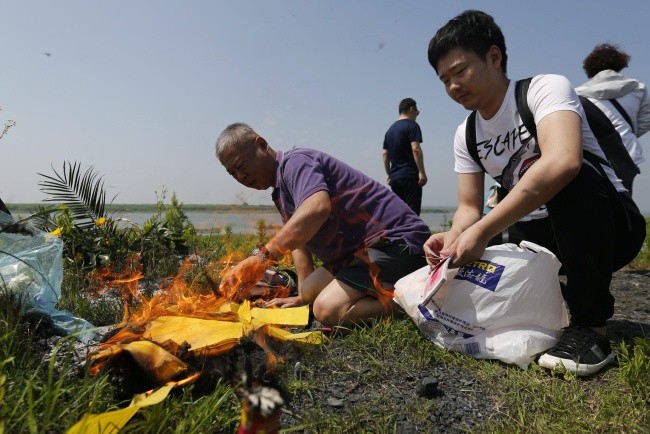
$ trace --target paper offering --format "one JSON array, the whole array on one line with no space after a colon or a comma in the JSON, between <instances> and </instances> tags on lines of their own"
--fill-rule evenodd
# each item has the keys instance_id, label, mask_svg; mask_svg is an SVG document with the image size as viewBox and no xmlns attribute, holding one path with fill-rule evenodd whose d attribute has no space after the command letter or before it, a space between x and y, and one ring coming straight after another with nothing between
<instances>
[{"instance_id":1,"label":"paper offering","mask_svg":"<svg viewBox=\"0 0 650 434\"><path fill-rule=\"evenodd\" d=\"M437 264L431 271L425 283L423 300L421 304L426 305L447 280L447 273L451 257L447 257Z\"/></svg>"}]
</instances>

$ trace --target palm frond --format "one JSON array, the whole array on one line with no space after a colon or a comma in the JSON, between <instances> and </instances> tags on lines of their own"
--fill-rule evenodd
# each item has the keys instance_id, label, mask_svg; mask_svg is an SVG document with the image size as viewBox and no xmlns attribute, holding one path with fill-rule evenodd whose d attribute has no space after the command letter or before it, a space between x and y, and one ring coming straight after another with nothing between
<instances>
[{"instance_id":1,"label":"palm frond","mask_svg":"<svg viewBox=\"0 0 650 434\"><path fill-rule=\"evenodd\" d=\"M105 215L106 194L102 177L98 175L93 166L89 166L83 172L80 163L64 161L63 170L60 174L53 167L54 175L39 174L46 179L38 183L39 188L42 192L52 196L43 200L47 202L55 202L66 205L69 209L71 218L76 226L82 229L88 229L94 227L96 220Z\"/></svg>"}]
</instances>

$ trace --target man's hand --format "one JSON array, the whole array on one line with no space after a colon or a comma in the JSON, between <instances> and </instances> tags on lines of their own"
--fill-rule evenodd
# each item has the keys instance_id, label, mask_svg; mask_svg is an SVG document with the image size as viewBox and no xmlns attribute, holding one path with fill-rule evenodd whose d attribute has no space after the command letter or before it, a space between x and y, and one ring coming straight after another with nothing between
<instances>
[{"instance_id":1,"label":"man's hand","mask_svg":"<svg viewBox=\"0 0 650 434\"><path fill-rule=\"evenodd\" d=\"M443 259L450 255L454 255L454 250L452 247L458 237L457 233L450 231L433 234L426 242L423 247L427 263L432 267L436 265Z\"/></svg>"},{"instance_id":2,"label":"man's hand","mask_svg":"<svg viewBox=\"0 0 650 434\"><path fill-rule=\"evenodd\" d=\"M272 307L287 308L293 307L297 307L301 306L305 304L300 296L294 296L292 297L280 298L276 298L265 302L264 304L266 308Z\"/></svg>"},{"instance_id":3,"label":"man's hand","mask_svg":"<svg viewBox=\"0 0 650 434\"><path fill-rule=\"evenodd\" d=\"M459 236L452 245L449 250L453 250L452 254L453 256L451 265L454 267L459 267L474 261L480 259L484 252L489 241L489 237L486 237L475 224L467 229Z\"/></svg>"},{"instance_id":4,"label":"man's hand","mask_svg":"<svg viewBox=\"0 0 650 434\"><path fill-rule=\"evenodd\" d=\"M248 257L226 272L220 284L219 289L227 298L235 302L239 302L246 298L251 289L261 280L270 262L259 256L258 255Z\"/></svg>"},{"instance_id":5,"label":"man's hand","mask_svg":"<svg viewBox=\"0 0 650 434\"><path fill-rule=\"evenodd\" d=\"M419 187L423 187L427 183L428 179L425 173L424 172L420 172L418 176L419 176L418 181L418 185Z\"/></svg>"},{"instance_id":6,"label":"man's hand","mask_svg":"<svg viewBox=\"0 0 650 434\"><path fill-rule=\"evenodd\" d=\"M431 235L429 239L424 243L423 248L424 252L427 263L432 267L438 264L442 257L440 252L444 248L446 232L442 232Z\"/></svg>"}]
</instances>

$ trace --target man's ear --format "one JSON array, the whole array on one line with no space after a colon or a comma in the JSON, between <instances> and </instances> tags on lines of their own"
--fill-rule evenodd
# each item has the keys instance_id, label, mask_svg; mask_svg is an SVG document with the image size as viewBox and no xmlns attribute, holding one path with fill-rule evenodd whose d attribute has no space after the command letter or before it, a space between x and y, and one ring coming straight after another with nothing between
<instances>
[{"instance_id":1,"label":"man's ear","mask_svg":"<svg viewBox=\"0 0 650 434\"><path fill-rule=\"evenodd\" d=\"M500 48L493 44L488 50L486 56L486 60L488 64L498 69L502 69L502 63L503 57Z\"/></svg>"},{"instance_id":2,"label":"man's ear","mask_svg":"<svg viewBox=\"0 0 650 434\"><path fill-rule=\"evenodd\" d=\"M268 144L264 138L260 136L257 136L255 140L255 142L262 150L266 150L268 148Z\"/></svg>"}]
</instances>

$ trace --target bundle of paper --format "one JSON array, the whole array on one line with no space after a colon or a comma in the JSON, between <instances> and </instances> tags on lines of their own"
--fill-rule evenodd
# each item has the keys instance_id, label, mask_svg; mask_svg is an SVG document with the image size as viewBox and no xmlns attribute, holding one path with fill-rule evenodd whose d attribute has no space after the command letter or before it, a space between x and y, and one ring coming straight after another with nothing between
<instances>
[{"instance_id":1,"label":"bundle of paper","mask_svg":"<svg viewBox=\"0 0 650 434\"><path fill-rule=\"evenodd\" d=\"M451 256L443 259L435 266L431 269L424 288L424 298L421 304L426 305L443 285L447 279L447 273L449 265L451 262Z\"/></svg>"}]
</instances>

